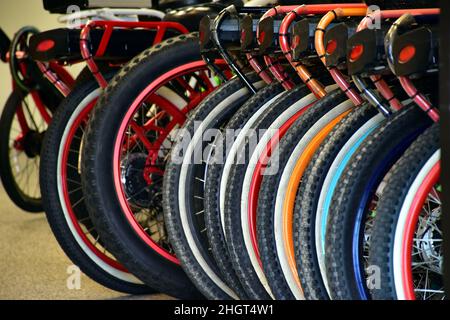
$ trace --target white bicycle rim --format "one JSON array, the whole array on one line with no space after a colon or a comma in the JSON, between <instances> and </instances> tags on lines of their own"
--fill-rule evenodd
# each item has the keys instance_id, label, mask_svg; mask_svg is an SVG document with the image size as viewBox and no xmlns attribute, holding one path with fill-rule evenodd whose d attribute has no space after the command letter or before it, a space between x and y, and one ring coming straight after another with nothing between
<instances>
[{"instance_id":1,"label":"white bicycle rim","mask_svg":"<svg viewBox=\"0 0 450 320\"><path fill-rule=\"evenodd\" d=\"M293 293L297 299L303 299L304 297L297 283L298 275L293 273L290 268L286 250L283 237L284 228L283 227L283 205L289 181L298 159L306 147L319 131L325 127L328 123L347 110L354 106L350 100L347 100L332 109L328 112L315 123L300 140L290 157L286 165L283 169L281 180L277 188L276 203L274 213L274 224L277 253L283 273Z\"/></svg>"},{"instance_id":2,"label":"white bicycle rim","mask_svg":"<svg viewBox=\"0 0 450 320\"><path fill-rule=\"evenodd\" d=\"M97 256L97 254L90 249L79 235L75 226L74 225L67 208L63 191L63 187L62 174L58 174L57 178L59 202L68 226L77 243L83 251L96 265L109 274L121 280L132 283L141 284L143 283L130 273L119 270L107 263ZM66 125L61 141L58 153L57 172L62 173L62 159L65 145L70 131L76 119L93 100L98 98L102 92L102 90L98 88L85 97L80 103L74 111ZM178 97L173 91L165 87L163 87L158 90L158 94L162 96L181 109L185 106L186 102Z\"/></svg>"},{"instance_id":3,"label":"white bicycle rim","mask_svg":"<svg viewBox=\"0 0 450 320\"><path fill-rule=\"evenodd\" d=\"M225 219L224 216L226 188L233 160L236 156L239 147L242 142L241 140L238 145L238 139L233 144L229 154L227 157L222 174L220 186L220 211L222 226L225 233L224 224ZM318 99L311 93L301 99L286 110L283 114L278 117L272 125L274 129L277 129L291 117L293 116L306 105L308 105L316 101ZM329 92L337 88L337 85L333 85L326 88L327 92ZM280 124L277 128L276 124ZM272 130L270 127L268 131Z\"/></svg>"},{"instance_id":4,"label":"white bicycle rim","mask_svg":"<svg viewBox=\"0 0 450 320\"><path fill-rule=\"evenodd\" d=\"M212 269L202 255L193 237L189 224L188 214L186 208L186 203L185 190L191 186L186 184L188 169L195 150L195 146L201 143L205 128L225 109L232 103L236 101L241 97L248 92L248 88L242 88L228 97L214 108L214 110L203 120L201 125L195 132L193 137L188 146L184 155L180 173L178 194L179 198L179 208L183 231L185 235L190 249L194 257L207 275L217 286L232 298L238 300L239 298L220 278ZM259 88L263 86L263 82L257 82L255 87Z\"/></svg>"},{"instance_id":5,"label":"white bicycle rim","mask_svg":"<svg viewBox=\"0 0 450 320\"><path fill-rule=\"evenodd\" d=\"M242 230L244 237L244 243L248 253L252 265L261 283L272 298L274 297L264 272L259 262L254 248L252 242L249 222L248 217L248 197L250 190L252 178L258 162L258 160L261 156L270 140L275 136L278 131L279 127L273 128L273 124L266 133L262 137L251 156L248 166L245 173L242 189L241 198L241 214L240 212ZM314 102L316 98L310 94L301 99L291 107L288 109L292 112L296 110L294 114Z\"/></svg>"},{"instance_id":6,"label":"white bicycle rim","mask_svg":"<svg viewBox=\"0 0 450 320\"><path fill-rule=\"evenodd\" d=\"M249 131L253 125L261 115L265 111L270 107L273 100L272 99L258 110L247 122L241 130L236 138L233 142L230 149L229 153L227 155L222 173L220 184L219 194L220 204L220 217L222 228L225 235L225 214L224 216L225 204L226 188L228 181L230 171L239 150L245 142L247 136ZM284 92L276 96L278 99Z\"/></svg>"},{"instance_id":7,"label":"white bicycle rim","mask_svg":"<svg viewBox=\"0 0 450 320\"><path fill-rule=\"evenodd\" d=\"M112 266L104 261L93 252L80 236L71 218L67 208L63 191L62 170L62 159L65 146L70 131L75 121L83 111L94 99L98 98L102 91L101 89L96 89L84 98L74 111L67 124L63 135L61 141L58 154L57 165L57 179L59 200L61 208L64 214L65 220L71 232L77 243L86 255L99 267L107 273L116 278L130 283L141 284L143 283L130 273L124 272Z\"/></svg>"},{"instance_id":8,"label":"white bicycle rim","mask_svg":"<svg viewBox=\"0 0 450 320\"><path fill-rule=\"evenodd\" d=\"M329 295L330 295L328 280L326 274L325 255L323 249L324 245L322 239L322 225L324 217L323 208L326 194L329 192L330 185L332 180L335 175L337 170L357 141L358 141L385 119L380 113L372 118L356 131L342 148L336 157L328 171L321 190L317 207L315 225L315 235L316 251L319 267L324 284Z\"/></svg>"}]
</instances>

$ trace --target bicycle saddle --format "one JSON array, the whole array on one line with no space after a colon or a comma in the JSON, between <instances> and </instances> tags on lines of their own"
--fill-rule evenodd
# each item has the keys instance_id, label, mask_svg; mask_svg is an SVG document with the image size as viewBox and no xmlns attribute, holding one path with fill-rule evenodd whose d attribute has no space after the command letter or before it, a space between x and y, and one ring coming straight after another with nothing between
<instances>
[{"instance_id":1,"label":"bicycle saddle","mask_svg":"<svg viewBox=\"0 0 450 320\"><path fill-rule=\"evenodd\" d=\"M392 9L402 9L409 8L407 9L422 8L439 8L439 0L400 0L396 1L386 0L365 0L365 3L369 6L374 5L379 7L383 10Z\"/></svg>"},{"instance_id":2,"label":"bicycle saddle","mask_svg":"<svg viewBox=\"0 0 450 320\"><path fill-rule=\"evenodd\" d=\"M52 13L63 14L68 13L68 9L72 6L76 6L81 10L100 8L149 8L162 10L175 9L187 6L211 2L211 0L136 0L132 1L122 0L104 0L100 1L98 0L43 0L44 9Z\"/></svg>"},{"instance_id":3,"label":"bicycle saddle","mask_svg":"<svg viewBox=\"0 0 450 320\"><path fill-rule=\"evenodd\" d=\"M243 6L242 0L220 0L193 6L185 7L174 10L168 11L163 21L177 22L185 26L190 32L198 31L199 27L200 20L205 16L209 16L211 18L215 17L218 13L228 6L231 5L239 6Z\"/></svg>"},{"instance_id":4,"label":"bicycle saddle","mask_svg":"<svg viewBox=\"0 0 450 320\"><path fill-rule=\"evenodd\" d=\"M212 2L209 0L160 0L156 6L158 9L163 10L167 10L180 8L190 6L202 4Z\"/></svg>"}]
</instances>

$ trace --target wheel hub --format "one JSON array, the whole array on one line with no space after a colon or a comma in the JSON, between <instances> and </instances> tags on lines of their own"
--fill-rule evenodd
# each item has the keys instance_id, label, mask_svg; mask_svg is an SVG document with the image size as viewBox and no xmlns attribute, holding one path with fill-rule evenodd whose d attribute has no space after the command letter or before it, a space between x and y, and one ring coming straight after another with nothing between
<instances>
[{"instance_id":1,"label":"wheel hub","mask_svg":"<svg viewBox=\"0 0 450 320\"><path fill-rule=\"evenodd\" d=\"M139 153L137 154L132 154L126 157L122 162L122 183L124 187L125 194L130 204L139 208L148 208L152 207L157 196L161 192L162 182L162 177L153 172L146 180L147 155L143 153Z\"/></svg>"},{"instance_id":2,"label":"wheel hub","mask_svg":"<svg viewBox=\"0 0 450 320\"><path fill-rule=\"evenodd\" d=\"M34 130L30 130L24 135L15 140L14 145L14 149L22 151L30 158L34 158L40 155L42 145L45 133L45 132L40 133Z\"/></svg>"},{"instance_id":3,"label":"wheel hub","mask_svg":"<svg viewBox=\"0 0 450 320\"><path fill-rule=\"evenodd\" d=\"M441 241L442 237L439 226L440 224L440 210L433 210L431 214L421 219L418 229L417 235L420 236L415 240L416 244L415 244L418 249L419 247L419 254L421 259L426 265L426 267L430 269L439 274L442 274L442 270L443 260L441 247L442 243Z\"/></svg>"}]
</instances>

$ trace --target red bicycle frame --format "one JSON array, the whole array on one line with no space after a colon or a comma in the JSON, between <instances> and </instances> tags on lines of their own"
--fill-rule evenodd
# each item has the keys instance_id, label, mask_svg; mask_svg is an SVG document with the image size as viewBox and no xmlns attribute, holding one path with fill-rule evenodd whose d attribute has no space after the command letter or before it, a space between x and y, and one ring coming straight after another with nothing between
<instances>
[{"instance_id":1,"label":"red bicycle frame","mask_svg":"<svg viewBox=\"0 0 450 320\"><path fill-rule=\"evenodd\" d=\"M56 63L52 63L43 70L39 62L36 62L38 66L43 73L48 72L57 75L57 79L62 79L67 87L67 90L74 85L75 81L71 75L61 66ZM22 103L17 107L16 113L21 130L21 132L14 142L14 147L18 150L22 150L22 141L26 134L30 131L23 108ZM31 88L29 92L34 103L39 113L47 125L51 122L51 115L43 102L39 92L36 90ZM28 74L28 69L25 63L20 60L29 58L25 52L18 51L14 53L19 60L18 70L25 79ZM14 80L12 80L12 85L13 91L17 89L18 86ZM9 63L11 58L10 54L6 54L6 62Z\"/></svg>"},{"instance_id":2,"label":"red bicycle frame","mask_svg":"<svg viewBox=\"0 0 450 320\"><path fill-rule=\"evenodd\" d=\"M107 87L107 82L101 72L95 60L104 56L112 35L114 29L118 28L123 29L139 29L156 30L156 35L149 47L158 43L163 40L168 30L172 30L184 34L189 32L183 25L173 22L137 22L115 21L91 21L80 29L80 50L84 61L101 88ZM47 64L42 62L37 62L40 69L49 81L65 96L69 94L72 87L71 83L67 81L67 78L62 71L63 68L58 64L62 61L55 61ZM99 46L96 52L92 53L90 47L90 32L94 29L101 29L105 30L101 38Z\"/></svg>"},{"instance_id":3,"label":"red bicycle frame","mask_svg":"<svg viewBox=\"0 0 450 320\"><path fill-rule=\"evenodd\" d=\"M167 30L173 30L185 34L189 32L183 25L175 22L136 22L114 21L91 21L82 28L80 35L80 48L82 56L88 67L97 81L101 88L105 88L107 86L107 82L101 73L95 61L95 58L99 58L104 56L108 44L111 38L113 30L116 28L127 29L138 29L156 30L157 33L150 46L160 43L165 37ZM89 49L90 37L90 33L93 28L100 29L104 29L105 31L101 39L99 47L96 53L92 54Z\"/></svg>"}]
</instances>

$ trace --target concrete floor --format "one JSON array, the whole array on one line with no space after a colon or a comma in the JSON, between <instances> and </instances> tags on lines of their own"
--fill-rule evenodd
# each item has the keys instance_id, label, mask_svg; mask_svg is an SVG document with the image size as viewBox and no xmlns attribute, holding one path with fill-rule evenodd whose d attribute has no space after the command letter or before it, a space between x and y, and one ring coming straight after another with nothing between
<instances>
[{"instance_id":1,"label":"concrete floor","mask_svg":"<svg viewBox=\"0 0 450 320\"><path fill-rule=\"evenodd\" d=\"M0 184L0 299L14 300L19 299L30 299L35 300L46 299L139 299L154 300L167 299L167 296L161 295L136 297L132 296L126 296L120 293L109 290L96 283L83 274L81 278L81 290L68 290L67 285L67 268L72 265L71 261L66 257L54 238L43 214L28 214L15 207Z\"/></svg>"}]
</instances>

